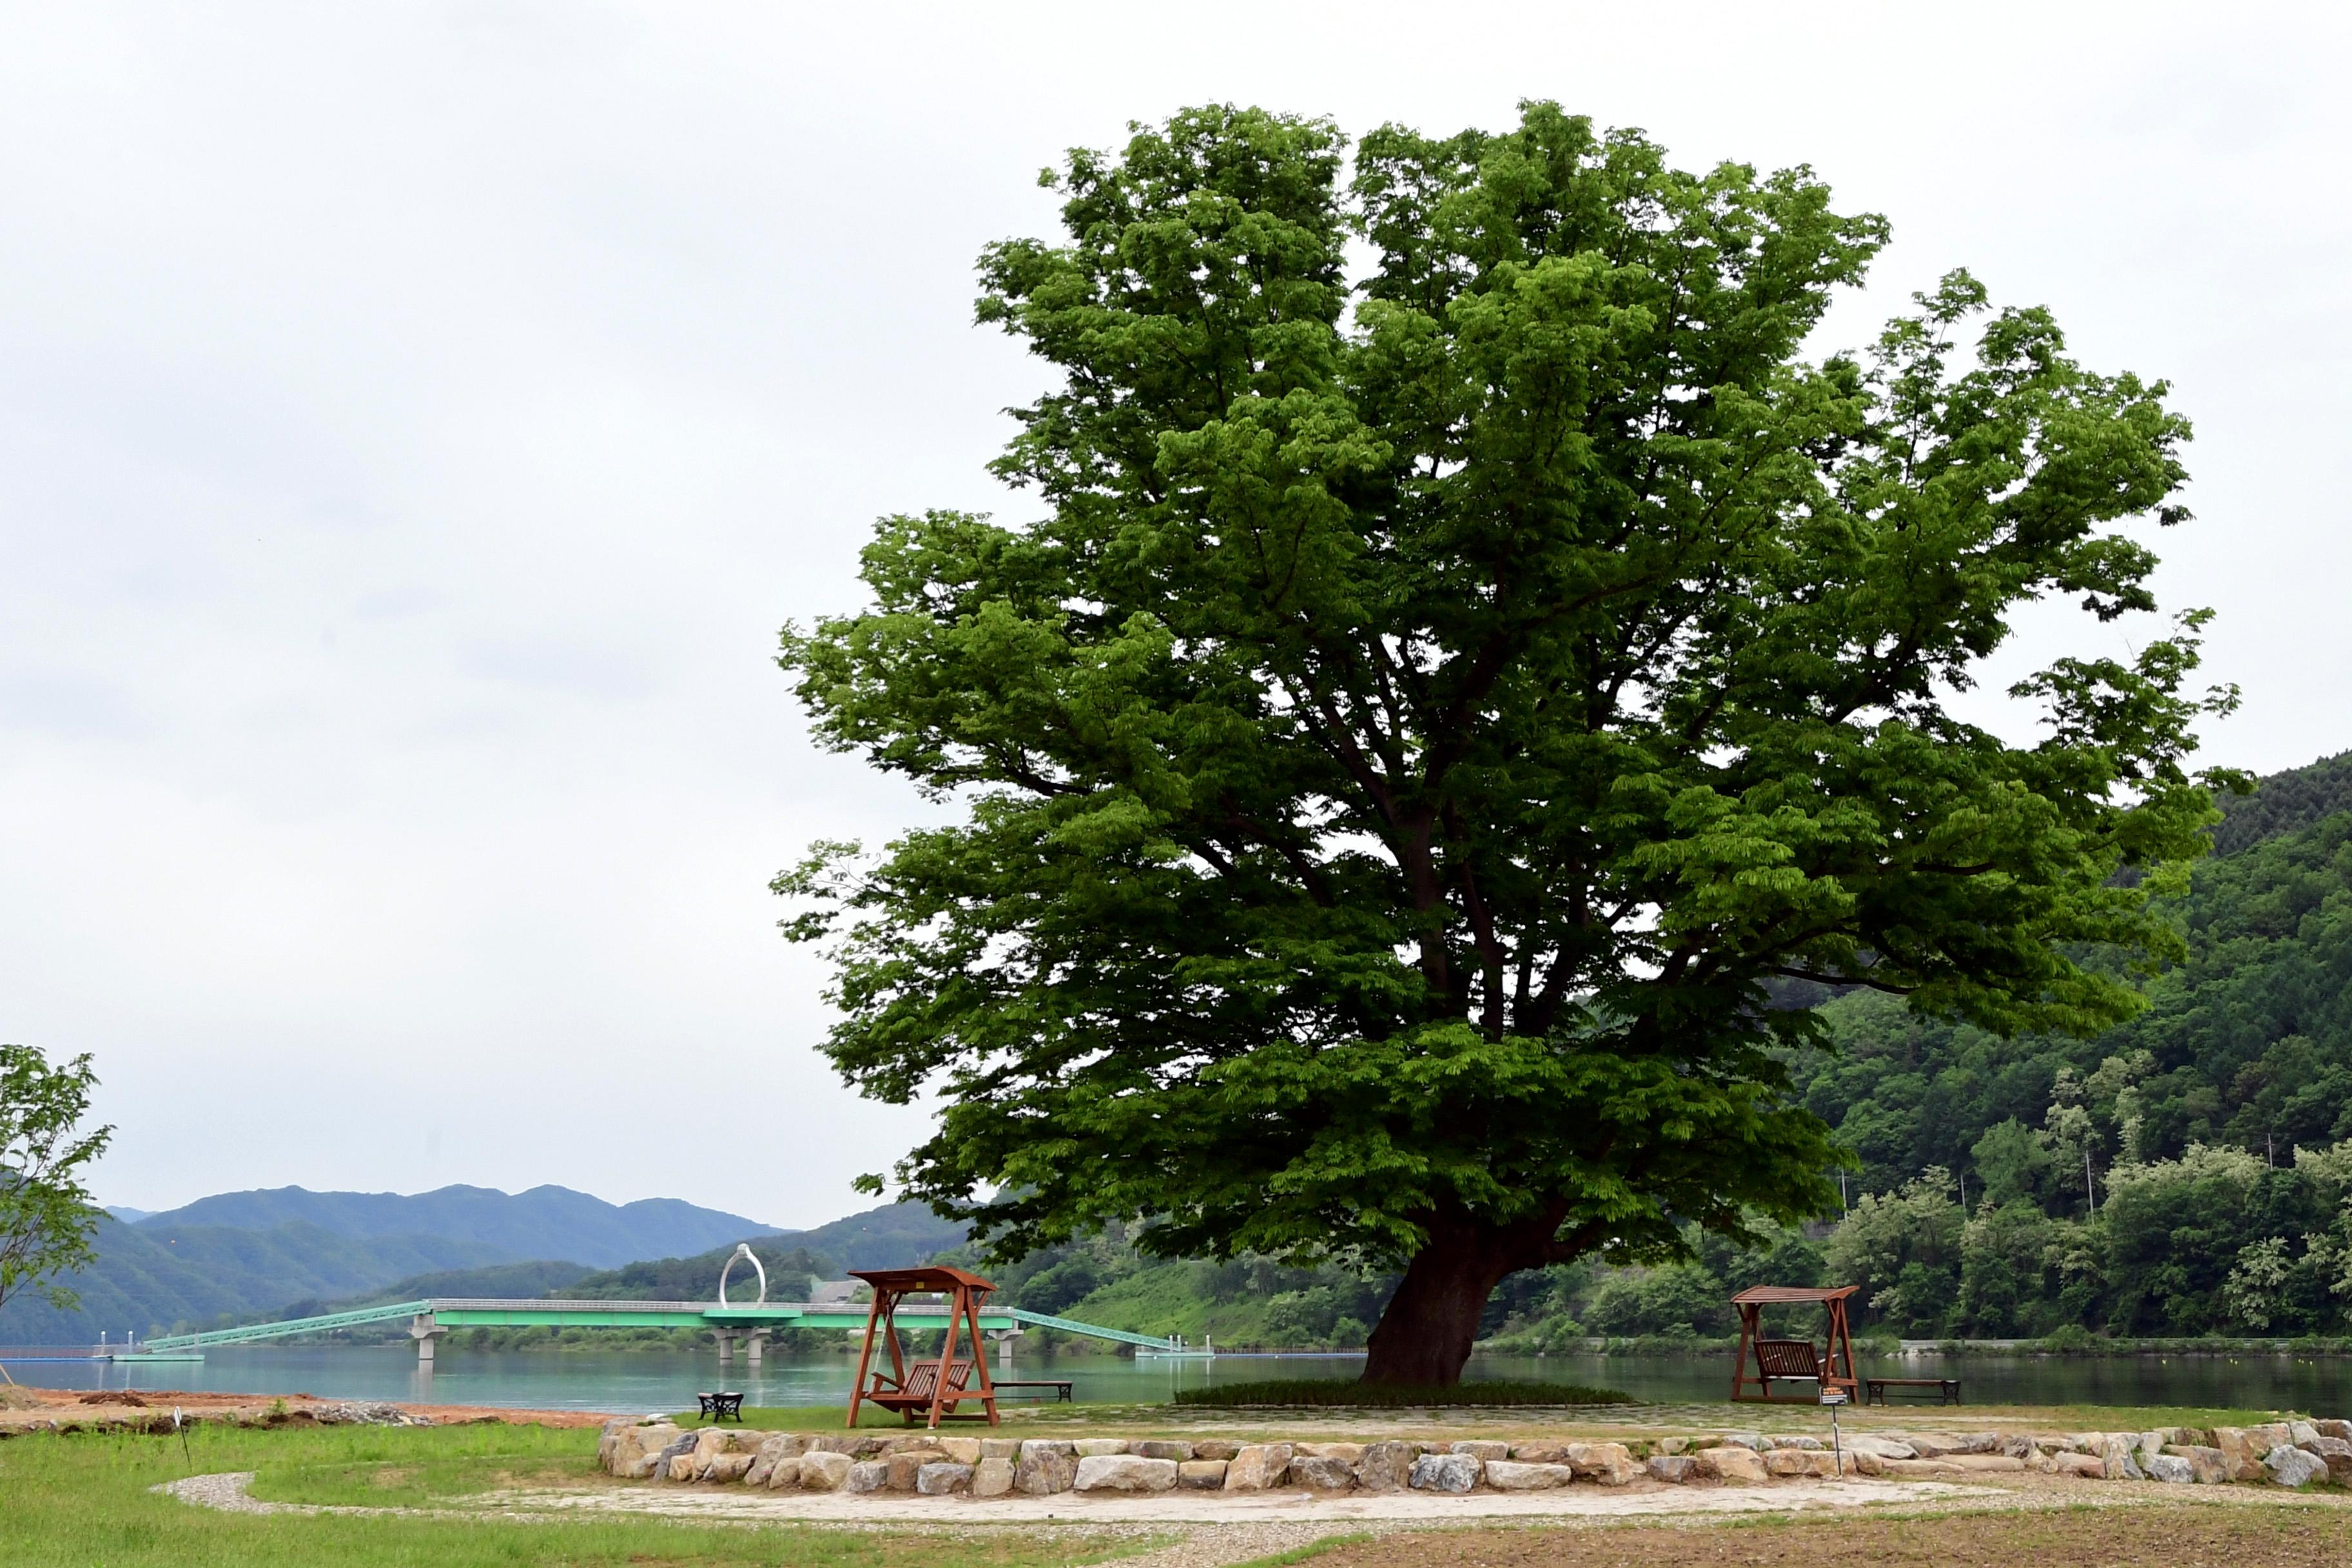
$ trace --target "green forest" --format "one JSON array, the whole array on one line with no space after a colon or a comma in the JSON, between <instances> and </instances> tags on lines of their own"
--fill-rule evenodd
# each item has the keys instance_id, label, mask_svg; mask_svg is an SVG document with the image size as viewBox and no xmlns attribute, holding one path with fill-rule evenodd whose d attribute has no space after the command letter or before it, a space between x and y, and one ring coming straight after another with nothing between
<instances>
[{"instance_id":1,"label":"green forest","mask_svg":"<svg viewBox=\"0 0 2352 1568\"><path fill-rule=\"evenodd\" d=\"M1548 1352L1597 1337L1709 1338L1732 1331L1727 1296L1749 1283L1856 1283L1864 1328L1913 1338L2345 1336L2352 1326L2352 752L2264 780L2255 795L2232 801L2174 911L2189 944L2187 962L2146 982L2148 1007L2132 1022L2094 1039L1998 1036L1914 1016L1900 998L1866 992L1784 998L1821 1007L1832 1045L1791 1063L1797 1091L1853 1155L1843 1218L1740 1247L1694 1234L1691 1260L1651 1268L1612 1268L1599 1260L1507 1278L1488 1307L1484 1343L1495 1351ZM994 1271L1015 1305L1146 1331L1211 1335L1221 1344L1357 1345L1379 1313L1389 1282L1256 1260L1155 1263L1112 1235L1058 1247Z\"/></svg>"}]
</instances>

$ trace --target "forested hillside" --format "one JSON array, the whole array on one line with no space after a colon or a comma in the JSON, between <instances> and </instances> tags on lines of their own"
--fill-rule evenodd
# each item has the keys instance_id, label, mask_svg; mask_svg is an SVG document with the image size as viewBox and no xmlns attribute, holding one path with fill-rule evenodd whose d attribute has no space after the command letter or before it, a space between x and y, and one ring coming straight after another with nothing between
<instances>
[{"instance_id":1,"label":"forested hillside","mask_svg":"<svg viewBox=\"0 0 2352 1568\"><path fill-rule=\"evenodd\" d=\"M117 1341L131 1331L142 1338L184 1327L206 1327L276 1315L289 1303L345 1298L408 1276L481 1265L498 1259L497 1250L476 1242L431 1236L347 1237L310 1225L292 1224L264 1229L190 1226L159 1231L103 1219L95 1238L98 1257L93 1267L61 1279L80 1296L79 1312L61 1311L34 1292L19 1293L0 1309L0 1344L96 1342L101 1331Z\"/></svg>"},{"instance_id":2,"label":"forested hillside","mask_svg":"<svg viewBox=\"0 0 2352 1568\"><path fill-rule=\"evenodd\" d=\"M2347 1333L2352 1297L2352 752L2266 780L2250 798L2227 803L2214 857L2200 864L2177 910L2189 950L2186 963L2147 982L2147 1010L2097 1039L2012 1037L1916 1018L1897 998L1856 991L1822 1007L1836 1047L1796 1064L1800 1094L1859 1158L1849 1215L1818 1246L1790 1239L1765 1254L1740 1255L1713 1243L1696 1264L1648 1271L1584 1270L1508 1281L1489 1321L1511 1343L1536 1344L1575 1333L1728 1332L1723 1296L1748 1283L1801 1276L1864 1285L1864 1320L1911 1335L2032 1336L2067 1329L2134 1336Z\"/></svg>"}]
</instances>

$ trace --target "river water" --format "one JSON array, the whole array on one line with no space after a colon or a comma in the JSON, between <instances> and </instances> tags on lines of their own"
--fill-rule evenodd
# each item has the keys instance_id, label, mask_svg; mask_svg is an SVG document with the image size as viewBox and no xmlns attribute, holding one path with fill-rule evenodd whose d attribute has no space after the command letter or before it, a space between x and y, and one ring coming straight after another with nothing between
<instances>
[{"instance_id":1,"label":"river water","mask_svg":"<svg viewBox=\"0 0 2352 1568\"><path fill-rule=\"evenodd\" d=\"M689 1405L699 1389L740 1389L751 1405L843 1405L856 1365L847 1356L772 1356L756 1373L740 1360L722 1369L714 1352L493 1352L442 1347L436 1369L424 1373L409 1348L248 1346L211 1350L205 1361L153 1363L10 1361L6 1368L17 1382L52 1387L170 1389L607 1411L657 1411ZM2352 1358L2243 1353L2105 1358L1864 1356L1864 1375L1959 1377L1969 1404L2158 1405L2297 1409L2322 1415L2352 1415ZM1069 1378L1080 1402L1157 1402L1183 1388L1276 1377L1354 1377L1360 1357L1219 1355L1213 1363L1079 1356L1019 1358L1006 1377ZM1726 1398L1732 1366L1728 1356L1567 1356L1542 1358L1476 1357L1465 1375L1479 1380L1560 1382L1618 1389L1648 1402L1716 1402Z\"/></svg>"}]
</instances>

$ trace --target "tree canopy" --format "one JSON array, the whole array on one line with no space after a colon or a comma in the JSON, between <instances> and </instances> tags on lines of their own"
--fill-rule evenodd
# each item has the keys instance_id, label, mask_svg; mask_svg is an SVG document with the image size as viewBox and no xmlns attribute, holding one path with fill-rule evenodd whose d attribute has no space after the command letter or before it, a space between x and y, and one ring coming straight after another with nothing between
<instances>
[{"instance_id":1,"label":"tree canopy","mask_svg":"<svg viewBox=\"0 0 2352 1568\"><path fill-rule=\"evenodd\" d=\"M0 1044L0 1305L29 1288L58 1306L71 1306L74 1293L56 1283L56 1275L93 1261L92 1239L101 1214L80 1179L86 1166L102 1152L112 1134L110 1127L80 1131L96 1077L86 1054L53 1066L36 1047Z\"/></svg>"},{"instance_id":2,"label":"tree canopy","mask_svg":"<svg viewBox=\"0 0 2352 1568\"><path fill-rule=\"evenodd\" d=\"M1820 1034L1811 1012L1767 1005L1772 982L1859 984L1991 1030L2105 1028L2138 1005L2126 968L2078 954L2170 955L2179 937L2147 905L2214 814L2186 763L2195 714L2196 616L2131 658L2060 658L2011 692L2042 724L2029 745L1964 717L1959 703L2023 602L2065 595L2099 622L2153 610L2150 549L2116 524L2178 521L2186 426L2158 384L2081 368L2044 310L2000 309L1956 271L1860 354L1808 360L1807 339L1886 241L1883 219L1839 213L1809 170L1679 172L1649 139L1532 103L1514 130L1433 138L1390 125L1349 146L1329 122L1223 107L1190 110L1061 171L1065 239L991 246L979 310L1055 369L994 469L1039 502L1018 525L951 510L883 519L863 554L867 608L784 633L782 658L824 745L862 754L960 808L873 855L826 844L776 884L802 902L788 934L835 942L837 1068L870 1095L940 1097L939 1130L898 1168L911 1194L972 1215L1014 1255L1119 1218L1164 1255L1338 1257L1404 1274L1371 1338L1368 1378L1451 1383L1499 1278L1585 1256L1675 1257L1693 1226L1734 1237L1835 1205L1829 1129L1792 1098L1787 1057Z\"/></svg>"}]
</instances>

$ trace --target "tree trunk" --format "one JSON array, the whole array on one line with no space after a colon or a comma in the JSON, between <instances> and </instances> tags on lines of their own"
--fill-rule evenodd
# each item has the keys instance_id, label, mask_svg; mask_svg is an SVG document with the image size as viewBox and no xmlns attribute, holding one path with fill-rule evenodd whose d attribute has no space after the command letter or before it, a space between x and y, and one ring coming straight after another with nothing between
<instances>
[{"instance_id":1,"label":"tree trunk","mask_svg":"<svg viewBox=\"0 0 2352 1568\"><path fill-rule=\"evenodd\" d=\"M1360 1380L1366 1383L1433 1386L1455 1385L1473 1347L1484 1309L1496 1285L1508 1273L1527 1266L1525 1238L1505 1231L1465 1223L1433 1234L1429 1244L1412 1259L1369 1340L1367 1363Z\"/></svg>"}]
</instances>

